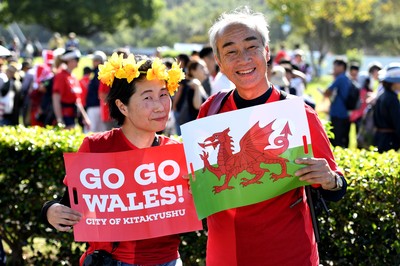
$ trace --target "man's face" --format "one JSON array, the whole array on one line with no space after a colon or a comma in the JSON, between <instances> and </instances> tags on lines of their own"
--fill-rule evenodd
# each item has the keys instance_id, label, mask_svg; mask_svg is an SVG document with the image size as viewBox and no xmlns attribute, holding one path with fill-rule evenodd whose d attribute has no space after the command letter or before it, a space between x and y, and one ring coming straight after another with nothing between
<instances>
[{"instance_id":1,"label":"man's face","mask_svg":"<svg viewBox=\"0 0 400 266\"><path fill-rule=\"evenodd\" d=\"M239 92L243 90L247 91L252 90L264 90L265 86L269 86L266 76L267 70L267 62L269 59L269 49L268 45L263 45L261 37L259 33L245 25L237 24L228 26L219 32L217 40L217 47L219 54L219 58L217 58L217 62L221 70L236 86Z\"/></svg>"},{"instance_id":2,"label":"man's face","mask_svg":"<svg viewBox=\"0 0 400 266\"><path fill-rule=\"evenodd\" d=\"M349 75L353 78L352 79L356 80L358 76L359 70L355 69L351 69L349 73L351 74Z\"/></svg>"},{"instance_id":3,"label":"man's face","mask_svg":"<svg viewBox=\"0 0 400 266\"><path fill-rule=\"evenodd\" d=\"M216 69L216 62L213 54L212 54L205 56L203 59L204 62L207 67L208 70L210 74L214 75L216 71L217 67Z\"/></svg>"},{"instance_id":4,"label":"man's face","mask_svg":"<svg viewBox=\"0 0 400 266\"><path fill-rule=\"evenodd\" d=\"M344 72L344 67L343 65L338 63L334 63L333 66L333 74L335 77Z\"/></svg>"}]
</instances>

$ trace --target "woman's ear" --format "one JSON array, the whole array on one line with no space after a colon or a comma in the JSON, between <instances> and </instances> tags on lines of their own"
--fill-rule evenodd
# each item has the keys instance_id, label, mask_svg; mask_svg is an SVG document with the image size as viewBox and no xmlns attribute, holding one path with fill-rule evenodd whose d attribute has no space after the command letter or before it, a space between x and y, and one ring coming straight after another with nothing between
<instances>
[{"instance_id":1,"label":"woman's ear","mask_svg":"<svg viewBox=\"0 0 400 266\"><path fill-rule=\"evenodd\" d=\"M116 99L115 102L116 105L120 111L120 112L126 116L127 116L127 106L123 103L122 102L120 99Z\"/></svg>"}]
</instances>

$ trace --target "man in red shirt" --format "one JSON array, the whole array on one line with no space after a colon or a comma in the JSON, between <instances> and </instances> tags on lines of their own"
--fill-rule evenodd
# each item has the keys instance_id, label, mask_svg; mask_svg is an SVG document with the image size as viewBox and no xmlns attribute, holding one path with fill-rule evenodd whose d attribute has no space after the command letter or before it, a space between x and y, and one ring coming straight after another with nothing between
<instances>
[{"instance_id":1,"label":"man in red shirt","mask_svg":"<svg viewBox=\"0 0 400 266\"><path fill-rule=\"evenodd\" d=\"M262 265L290 265L315 266L319 265L319 257L310 212L303 186L266 201L242 207L222 211L207 217L208 229L207 257L206 262L207 266ZM280 93L269 81L267 75L267 62L270 58L268 25L263 14L255 13L247 8L230 13L224 13L209 31L210 40L217 62L222 72L235 84L235 88L221 107L220 113L261 104L266 104L280 100ZM346 192L346 181L336 165L329 141L325 133L322 125L312 108L305 106L310 129L314 158L297 159L296 163L306 165L295 173L301 180L319 186L322 194L327 200L339 200ZM206 116L216 95L209 98L202 106L199 113L199 118Z\"/></svg>"},{"instance_id":2,"label":"man in red shirt","mask_svg":"<svg viewBox=\"0 0 400 266\"><path fill-rule=\"evenodd\" d=\"M61 59L64 63L62 70L54 76L52 97L54 112L58 123L64 124L68 128L72 128L75 126L78 115L78 111L82 114L83 122L86 126L90 126L90 121L83 107L81 98L82 90L79 81L71 72L77 67L81 54L78 50L67 50L61 57Z\"/></svg>"}]
</instances>

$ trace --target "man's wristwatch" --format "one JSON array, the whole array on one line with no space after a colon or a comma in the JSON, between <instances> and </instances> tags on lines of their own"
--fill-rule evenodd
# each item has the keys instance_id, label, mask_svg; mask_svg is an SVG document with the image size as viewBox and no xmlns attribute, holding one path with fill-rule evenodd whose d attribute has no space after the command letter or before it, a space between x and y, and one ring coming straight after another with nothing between
<instances>
[{"instance_id":1,"label":"man's wristwatch","mask_svg":"<svg viewBox=\"0 0 400 266\"><path fill-rule=\"evenodd\" d=\"M337 191L342 189L343 187L343 181L341 177L338 173L335 173L335 184L336 184L334 188L330 189L330 191Z\"/></svg>"}]
</instances>

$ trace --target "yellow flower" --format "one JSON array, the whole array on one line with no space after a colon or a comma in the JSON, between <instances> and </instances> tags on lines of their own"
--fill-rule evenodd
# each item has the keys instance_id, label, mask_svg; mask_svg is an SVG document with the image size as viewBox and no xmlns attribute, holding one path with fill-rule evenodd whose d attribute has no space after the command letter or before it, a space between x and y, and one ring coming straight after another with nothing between
<instances>
[{"instance_id":1,"label":"yellow flower","mask_svg":"<svg viewBox=\"0 0 400 266\"><path fill-rule=\"evenodd\" d=\"M154 59L151 68L146 71L148 72L140 72L139 69L146 60L136 62L133 54L128 56L128 58L124 59L122 54L113 53L113 54L109 60L103 64L99 65L99 70L98 79L109 86L112 86L115 77L121 79L126 79L128 83L132 82L134 79L139 77L141 73L146 73L147 80L151 80L156 79L167 82L167 89L172 97L179 86L179 82L186 77L177 62L174 62L170 70L167 71L166 67L159 58Z\"/></svg>"},{"instance_id":2,"label":"yellow flower","mask_svg":"<svg viewBox=\"0 0 400 266\"><path fill-rule=\"evenodd\" d=\"M177 62L174 62L172 65L171 69L168 72L167 87L169 92L171 96L173 96L175 91L177 90L179 86L179 82L185 78L185 75L180 67Z\"/></svg>"},{"instance_id":3,"label":"yellow flower","mask_svg":"<svg viewBox=\"0 0 400 266\"><path fill-rule=\"evenodd\" d=\"M124 60L124 69L127 81L129 83L134 79L140 76L140 74L139 69L142 64L146 62L146 60L143 60L137 63L136 62L133 54L130 54L127 59Z\"/></svg>"},{"instance_id":4,"label":"yellow flower","mask_svg":"<svg viewBox=\"0 0 400 266\"><path fill-rule=\"evenodd\" d=\"M113 53L112 57L106 62L102 65L99 65L99 68L98 79L109 86L111 86L115 77L120 78L119 76L122 74L123 77L123 73L119 73L121 71L123 59L123 55L121 55L119 57L117 53Z\"/></svg>"},{"instance_id":5,"label":"yellow flower","mask_svg":"<svg viewBox=\"0 0 400 266\"><path fill-rule=\"evenodd\" d=\"M153 61L152 66L152 68L147 70L147 80L151 80L155 79L162 80L167 80L167 76L166 67L164 63L158 58L157 58Z\"/></svg>"},{"instance_id":6,"label":"yellow flower","mask_svg":"<svg viewBox=\"0 0 400 266\"><path fill-rule=\"evenodd\" d=\"M179 86L179 83L173 82L168 82L167 85L167 89L170 95L173 96L174 96L175 92L175 90L176 92Z\"/></svg>"},{"instance_id":7,"label":"yellow flower","mask_svg":"<svg viewBox=\"0 0 400 266\"><path fill-rule=\"evenodd\" d=\"M98 78L101 82L108 85L110 87L113 82L114 78L114 74L111 68L110 69L110 65L105 64L103 65L99 65L99 69Z\"/></svg>"}]
</instances>

